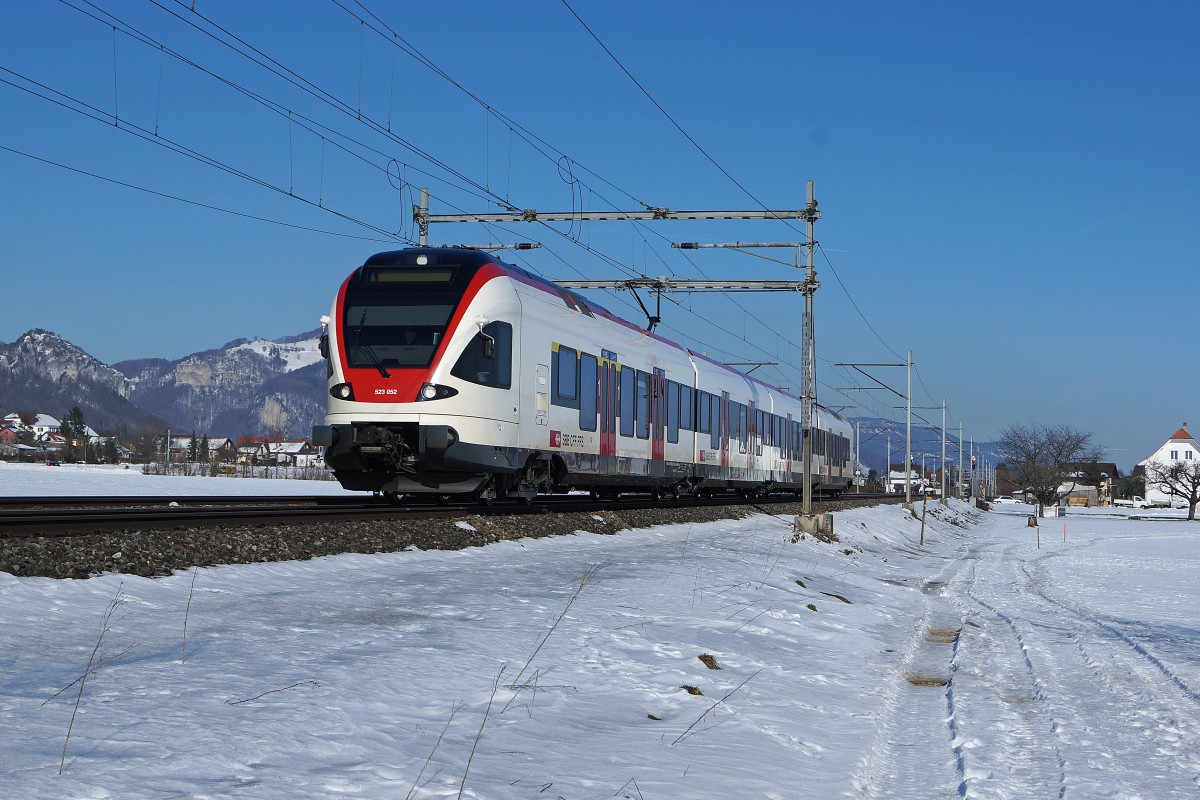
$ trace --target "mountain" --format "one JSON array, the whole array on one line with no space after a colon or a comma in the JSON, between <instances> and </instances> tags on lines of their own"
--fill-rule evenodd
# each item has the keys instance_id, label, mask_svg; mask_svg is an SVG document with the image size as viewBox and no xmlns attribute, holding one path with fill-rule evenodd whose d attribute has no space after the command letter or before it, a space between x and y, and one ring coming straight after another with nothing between
<instances>
[{"instance_id":1,"label":"mountain","mask_svg":"<svg viewBox=\"0 0 1200 800\"><path fill-rule=\"evenodd\" d=\"M180 431L230 436L249 434L306 438L324 413L325 368L318 350L319 329L276 341L240 339L181 359L142 358L107 366L78 347L48 331L34 329L10 345L0 344L0 411L34 410L62 417L73 405L79 405L91 427L109 429L121 423L133 428L152 421Z\"/></svg>"},{"instance_id":2,"label":"mountain","mask_svg":"<svg viewBox=\"0 0 1200 800\"><path fill-rule=\"evenodd\" d=\"M0 343L0 412L35 411L62 418L76 405L84 411L86 422L94 429L111 429L122 423L130 427L160 422L152 414L129 400L129 386L125 375L100 361L75 345L46 330L36 329L28 332L11 344Z\"/></svg>"},{"instance_id":3,"label":"mountain","mask_svg":"<svg viewBox=\"0 0 1200 800\"><path fill-rule=\"evenodd\" d=\"M213 350L196 353L174 362L152 359L122 362L113 366L128 378L132 402L169 422L172 428L234 437L242 434L281 435L290 438L306 438L324 413L325 369L318 348L319 329L278 341L239 339Z\"/></svg>"},{"instance_id":4,"label":"mountain","mask_svg":"<svg viewBox=\"0 0 1200 800\"><path fill-rule=\"evenodd\" d=\"M861 460L868 469L875 469L882 472L888 459L889 439L891 462L898 470L905 460L905 422L871 417L848 418L849 423L858 425L861 455ZM941 429L914 422L912 426L912 451L914 463L920 468L923 453L926 467L931 470L941 467ZM957 468L959 461L958 430L948 430L946 438L946 455L947 463ZM993 442L974 442L977 458L993 465L999 462ZM964 467L968 465L971 443L968 439L965 443Z\"/></svg>"}]
</instances>

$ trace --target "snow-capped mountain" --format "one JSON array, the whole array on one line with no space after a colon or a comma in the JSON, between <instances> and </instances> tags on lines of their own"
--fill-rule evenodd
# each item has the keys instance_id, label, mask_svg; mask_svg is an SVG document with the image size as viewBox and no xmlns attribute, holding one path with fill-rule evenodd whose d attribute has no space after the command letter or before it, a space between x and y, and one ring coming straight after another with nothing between
<instances>
[{"instance_id":1,"label":"snow-capped mountain","mask_svg":"<svg viewBox=\"0 0 1200 800\"><path fill-rule=\"evenodd\" d=\"M129 378L131 400L178 428L223 435L264 434L304 439L323 414L325 371L318 349L319 330L282 340L236 340L216 349L192 354L177 361L148 360L125 362L113 365Z\"/></svg>"},{"instance_id":2,"label":"snow-capped mountain","mask_svg":"<svg viewBox=\"0 0 1200 800\"><path fill-rule=\"evenodd\" d=\"M78 404L91 426L110 428L121 422L132 427L158 418L173 429L231 436L251 434L306 438L323 414L325 371L318 349L319 330L276 341L242 339L176 360L147 358L106 365L77 346L48 331L34 329L11 344L0 343L0 411L35 410L62 415Z\"/></svg>"},{"instance_id":3,"label":"snow-capped mountain","mask_svg":"<svg viewBox=\"0 0 1200 800\"><path fill-rule=\"evenodd\" d=\"M125 375L100 361L77 346L46 330L36 329L24 334L11 344L0 343L0 412L35 411L62 418L76 405L85 410L85 419L93 429L110 429L121 423L131 427L156 421L152 415L129 401L130 387Z\"/></svg>"}]
</instances>

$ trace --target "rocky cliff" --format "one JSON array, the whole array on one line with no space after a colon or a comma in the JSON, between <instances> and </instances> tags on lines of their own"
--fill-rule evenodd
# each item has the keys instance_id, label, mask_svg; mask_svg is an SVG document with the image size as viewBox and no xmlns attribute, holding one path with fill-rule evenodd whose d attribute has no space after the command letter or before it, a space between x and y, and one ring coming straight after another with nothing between
<instances>
[{"instance_id":1,"label":"rocky cliff","mask_svg":"<svg viewBox=\"0 0 1200 800\"><path fill-rule=\"evenodd\" d=\"M174 361L154 358L132 360L109 366L51 332L35 329L9 345L0 343L0 411L30 410L61 416L78 404L92 428L112 428L120 421L132 427L156 418L176 430L230 436L253 434L306 438L324 411L325 367L317 348L318 330L277 341L239 340Z\"/></svg>"}]
</instances>

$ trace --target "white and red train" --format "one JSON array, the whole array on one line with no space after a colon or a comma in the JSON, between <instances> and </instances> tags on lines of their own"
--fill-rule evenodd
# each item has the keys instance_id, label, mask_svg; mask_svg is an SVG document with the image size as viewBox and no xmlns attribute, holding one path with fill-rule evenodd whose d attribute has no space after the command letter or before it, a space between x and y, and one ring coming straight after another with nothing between
<instances>
[{"instance_id":1,"label":"white and red train","mask_svg":"<svg viewBox=\"0 0 1200 800\"><path fill-rule=\"evenodd\" d=\"M802 491L802 400L624 321L577 294L480 251L446 248L414 248L375 254L347 278L336 295L321 343L328 365L327 415L313 433L337 479L346 489L379 492L393 499L411 494L474 495L484 501L582 489L607 497L624 492L684 493ZM814 409L812 477L816 490L837 494L852 481L850 428L840 416L819 406Z\"/></svg>"}]
</instances>

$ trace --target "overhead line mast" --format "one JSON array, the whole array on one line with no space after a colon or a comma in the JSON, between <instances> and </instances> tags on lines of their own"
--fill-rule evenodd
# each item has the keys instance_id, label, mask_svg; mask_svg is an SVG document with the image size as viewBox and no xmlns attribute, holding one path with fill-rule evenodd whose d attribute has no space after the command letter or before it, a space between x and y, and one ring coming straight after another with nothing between
<instances>
[{"instance_id":1,"label":"overhead line mast","mask_svg":"<svg viewBox=\"0 0 1200 800\"><path fill-rule=\"evenodd\" d=\"M802 359L803 473L804 478L802 515L796 522L806 533L832 529L831 515L822 515L820 520L812 514L812 433L813 411L816 403L815 380L815 327L813 313L813 295L819 287L814 266L815 221L821 217L815 197L815 182L807 181L806 208L797 210L769 210L675 211L665 208L650 207L644 210L599 212L576 210L565 212L540 212L534 209L515 210L504 212L453 214L429 214L429 189L421 188L419 204L413 205L413 219L419 230L419 244L427 247L429 225L439 223L476 223L689 220L805 220L807 241L800 243L733 243L708 245L689 243L673 245L681 249L698 249L704 247L721 247L735 249L754 247L796 247L798 268L803 253L804 281L680 281L645 277L621 281L558 281L565 288L651 289L656 292L661 304L661 292L668 290L693 291L800 291L805 297L802 345ZM648 317L650 329L660 321L660 314L651 315L639 298L638 302Z\"/></svg>"}]
</instances>

